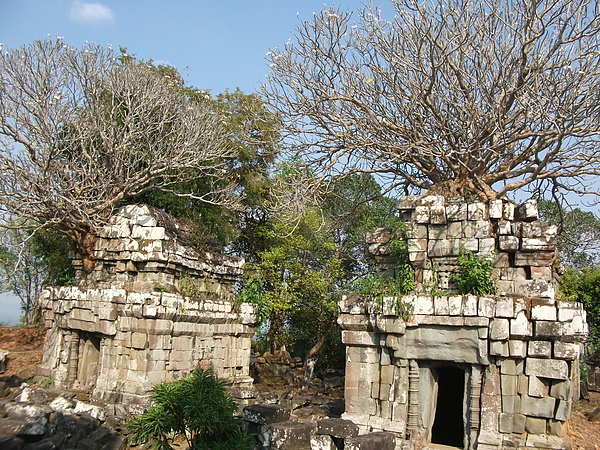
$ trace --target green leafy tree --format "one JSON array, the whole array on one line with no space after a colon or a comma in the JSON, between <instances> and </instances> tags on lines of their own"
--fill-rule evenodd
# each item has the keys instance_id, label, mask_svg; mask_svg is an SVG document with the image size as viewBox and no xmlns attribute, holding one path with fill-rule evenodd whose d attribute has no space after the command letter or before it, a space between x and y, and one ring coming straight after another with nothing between
<instances>
[{"instance_id":1,"label":"green leafy tree","mask_svg":"<svg viewBox=\"0 0 600 450\"><path fill-rule=\"evenodd\" d=\"M0 285L0 289L5 292L10 292L20 298L22 314L21 322L26 325L37 323L41 320L40 310L37 302L39 294L44 284L64 285L70 282L75 274L71 262L72 252L71 243L63 236L48 230L38 230L34 233L22 228L18 227L14 229L6 228L0 230Z\"/></svg>"},{"instance_id":2,"label":"green leafy tree","mask_svg":"<svg viewBox=\"0 0 600 450\"><path fill-rule=\"evenodd\" d=\"M592 211L584 211L579 208L566 210L557 202L545 200L539 200L538 205L540 213L540 219L551 224L558 226L557 246L563 263L567 266L582 269L600 264L600 220Z\"/></svg>"},{"instance_id":3,"label":"green leafy tree","mask_svg":"<svg viewBox=\"0 0 600 450\"><path fill-rule=\"evenodd\" d=\"M253 226L264 217L261 210L261 205L267 194L268 174L273 165L279 150L279 136L276 116L267 111L265 105L256 94L245 94L238 89L232 92L227 91L213 97L206 91L187 86L175 68L159 65L154 69L167 75L178 83L182 92L188 97L206 103L223 118L230 146L235 150L236 157L224 159L223 171L226 175L218 182L224 190L233 180L236 186L235 192L239 202L239 209L210 204L182 194L203 191L208 188L205 177L199 172L189 180L172 186L169 191L161 190L151 191L134 200L156 206L181 219L187 220L190 227L199 244L210 243L209 235L216 239L215 244L229 247L236 253L241 254L248 251L254 241L251 235Z\"/></svg>"},{"instance_id":4,"label":"green leafy tree","mask_svg":"<svg viewBox=\"0 0 600 450\"><path fill-rule=\"evenodd\" d=\"M153 442L156 449L170 450L172 441L175 436L183 436L186 440L189 448L209 450L248 450L252 448L250 438L240 429L233 416L238 406L226 390L224 382L216 377L212 372L196 369L183 379L168 383L160 383L153 387L151 397L155 404L148 411L133 419L128 425L133 443Z\"/></svg>"},{"instance_id":5,"label":"green leafy tree","mask_svg":"<svg viewBox=\"0 0 600 450\"><path fill-rule=\"evenodd\" d=\"M262 248L249 257L248 278L241 294L242 299L257 304L259 316L267 329L265 338L272 350L284 345L290 350L306 358L318 355L322 365L343 366L343 357L336 361L335 356L344 354L339 337L337 302L349 281L357 279L371 271L365 246L365 232L375 228L378 221L383 225L392 215L396 203L382 196L380 188L371 175L358 174L336 180L336 186L328 191L317 205L301 203L304 207L295 209L300 212L290 217L270 216L257 230L256 236ZM289 195L290 203L302 195L296 193L297 185L301 184L302 177L293 162L283 166L277 176L290 182L288 187L298 195Z\"/></svg>"},{"instance_id":6,"label":"green leafy tree","mask_svg":"<svg viewBox=\"0 0 600 450\"><path fill-rule=\"evenodd\" d=\"M559 299L569 301L577 301L582 303L586 311L589 330L589 335L586 345L596 357L600 357L600 267L594 267L581 270L573 268L568 269L561 279L559 287Z\"/></svg>"}]
</instances>

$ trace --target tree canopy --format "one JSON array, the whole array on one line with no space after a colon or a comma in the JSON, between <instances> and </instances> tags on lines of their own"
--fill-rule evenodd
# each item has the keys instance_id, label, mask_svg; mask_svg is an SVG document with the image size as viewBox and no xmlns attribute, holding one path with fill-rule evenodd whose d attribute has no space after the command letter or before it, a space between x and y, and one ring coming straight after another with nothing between
<instances>
[{"instance_id":1,"label":"tree canopy","mask_svg":"<svg viewBox=\"0 0 600 450\"><path fill-rule=\"evenodd\" d=\"M318 174L346 174L359 171L378 174L392 186L419 191L435 189L446 194L468 194L491 199L519 189L547 189L599 194L593 185L600 170L600 92L598 88L600 61L600 16L597 2L590 0L444 0L433 2L414 0L390 0L396 15L388 20L371 1L356 17L339 9L325 9L300 25L293 40L267 54L271 70L263 90L267 102L281 115L284 133L293 153L302 156Z\"/></svg>"},{"instance_id":2,"label":"tree canopy","mask_svg":"<svg viewBox=\"0 0 600 450\"><path fill-rule=\"evenodd\" d=\"M235 180L225 183L228 160L236 156L238 150L232 145L222 115L201 98L186 95L180 88L179 80L131 58L120 57L111 49L87 43L81 50L70 47L59 39L39 41L17 49L4 49L0 54L0 210L3 224L13 223L16 217L29 226L50 227L71 236L87 270L93 266L92 246L94 231L122 202L152 190L168 190L175 184L203 176L202 191L174 192L210 204L236 206Z\"/></svg>"}]
</instances>

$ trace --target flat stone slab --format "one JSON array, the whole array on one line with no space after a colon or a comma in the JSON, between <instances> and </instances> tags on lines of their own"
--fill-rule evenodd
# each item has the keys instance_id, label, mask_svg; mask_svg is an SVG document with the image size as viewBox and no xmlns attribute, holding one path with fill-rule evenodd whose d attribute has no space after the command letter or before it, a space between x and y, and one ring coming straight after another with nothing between
<instances>
[{"instance_id":1,"label":"flat stone slab","mask_svg":"<svg viewBox=\"0 0 600 450\"><path fill-rule=\"evenodd\" d=\"M334 418L328 418L317 421L317 434L322 435L327 435L338 438L354 437L358 435L359 430L358 426L349 420Z\"/></svg>"},{"instance_id":2,"label":"flat stone slab","mask_svg":"<svg viewBox=\"0 0 600 450\"><path fill-rule=\"evenodd\" d=\"M265 424L284 422L290 419L291 413L289 409L281 407L277 405L250 405L243 408L243 419L249 422L266 425Z\"/></svg>"}]
</instances>

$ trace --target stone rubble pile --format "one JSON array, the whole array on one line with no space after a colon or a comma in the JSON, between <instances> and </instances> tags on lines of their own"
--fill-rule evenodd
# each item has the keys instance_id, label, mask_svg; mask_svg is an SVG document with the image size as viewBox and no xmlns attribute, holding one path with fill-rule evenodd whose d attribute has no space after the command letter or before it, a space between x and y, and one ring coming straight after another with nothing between
<instances>
[{"instance_id":1,"label":"stone rubble pile","mask_svg":"<svg viewBox=\"0 0 600 450\"><path fill-rule=\"evenodd\" d=\"M350 421L339 418L324 418L314 421L295 421L290 409L271 404L253 405L244 408L242 417L249 433L255 434L257 442L257 448L272 450L292 449L297 450L334 450L338 449L353 450L374 450L393 449L396 443L396 436L392 433L381 432L358 436L359 427Z\"/></svg>"},{"instance_id":2,"label":"stone rubble pile","mask_svg":"<svg viewBox=\"0 0 600 450\"><path fill-rule=\"evenodd\" d=\"M53 390L45 390L24 384L12 388L8 382L0 382L0 446L5 450L43 450L47 449L76 450L123 450L127 448L127 438L105 424L106 412L98 406L76 400L70 395Z\"/></svg>"}]
</instances>

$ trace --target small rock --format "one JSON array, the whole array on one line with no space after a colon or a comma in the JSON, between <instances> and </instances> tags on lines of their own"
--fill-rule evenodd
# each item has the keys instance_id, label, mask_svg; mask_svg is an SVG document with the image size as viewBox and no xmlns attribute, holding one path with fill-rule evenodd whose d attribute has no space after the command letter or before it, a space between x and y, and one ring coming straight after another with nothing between
<instances>
[{"instance_id":1,"label":"small rock","mask_svg":"<svg viewBox=\"0 0 600 450\"><path fill-rule=\"evenodd\" d=\"M62 395L61 395L56 398L49 404L50 408L57 412L61 412L69 414L72 414L76 405L75 401Z\"/></svg>"},{"instance_id":2,"label":"small rock","mask_svg":"<svg viewBox=\"0 0 600 450\"><path fill-rule=\"evenodd\" d=\"M598 407L587 416L588 420L594 422L600 422L600 406Z\"/></svg>"},{"instance_id":3,"label":"small rock","mask_svg":"<svg viewBox=\"0 0 600 450\"><path fill-rule=\"evenodd\" d=\"M99 420L103 423L106 419L106 412L101 407L94 405L89 404L82 402L77 402L74 411L75 414L86 414L90 416L95 419Z\"/></svg>"},{"instance_id":4,"label":"small rock","mask_svg":"<svg viewBox=\"0 0 600 450\"><path fill-rule=\"evenodd\" d=\"M21 403L36 404L45 404L48 399L46 394L44 390L37 388L27 386L22 389L21 395L17 396L16 401Z\"/></svg>"},{"instance_id":5,"label":"small rock","mask_svg":"<svg viewBox=\"0 0 600 450\"><path fill-rule=\"evenodd\" d=\"M0 373L4 373L6 370L8 359L9 352L5 350L0 350Z\"/></svg>"}]
</instances>

